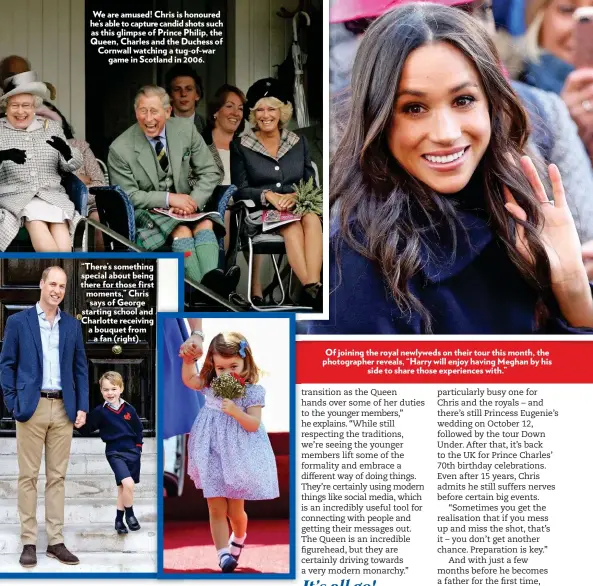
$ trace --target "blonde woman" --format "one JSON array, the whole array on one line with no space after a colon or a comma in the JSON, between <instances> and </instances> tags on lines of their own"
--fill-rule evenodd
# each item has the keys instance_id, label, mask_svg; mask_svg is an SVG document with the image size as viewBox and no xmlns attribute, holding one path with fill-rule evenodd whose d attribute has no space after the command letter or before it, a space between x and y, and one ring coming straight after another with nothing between
<instances>
[{"instance_id":1,"label":"blonde woman","mask_svg":"<svg viewBox=\"0 0 593 586\"><path fill-rule=\"evenodd\" d=\"M559 94L566 104L571 116L578 128L580 136L588 151L589 156L593 158L593 68L575 69L575 26L574 11L581 6L593 5L593 1L569 2L562 0L533 0L527 4L526 13L527 32L524 38L524 53L526 57L520 79L532 86Z\"/></svg>"},{"instance_id":2,"label":"blonde woman","mask_svg":"<svg viewBox=\"0 0 593 586\"><path fill-rule=\"evenodd\" d=\"M247 94L248 106L250 110L248 127L231 155L232 182L240 189L235 199L251 199L258 209L274 208L278 210L289 211L296 203L293 185L315 176L306 139L287 130L285 126L292 117L292 107L277 79L267 78L258 81L252 85ZM320 218L316 214L308 213L303 216L300 222L293 222L278 229L280 233L284 237L288 262L304 288L302 303L310 305L316 310L321 310L322 296L321 276L322 256L322 230Z\"/></svg>"}]
</instances>

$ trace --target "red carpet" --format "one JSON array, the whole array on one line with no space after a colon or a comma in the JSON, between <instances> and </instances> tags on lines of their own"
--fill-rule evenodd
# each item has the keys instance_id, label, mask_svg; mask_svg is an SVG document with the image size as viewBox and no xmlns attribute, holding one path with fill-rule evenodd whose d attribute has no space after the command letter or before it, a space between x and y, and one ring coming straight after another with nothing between
<instances>
[{"instance_id":1,"label":"red carpet","mask_svg":"<svg viewBox=\"0 0 593 586\"><path fill-rule=\"evenodd\" d=\"M164 535L164 571L168 573L220 573L216 551L213 545L208 522L203 521L183 522L170 522L165 522ZM289 527L288 520L253 519L249 521L247 540L235 573L289 573Z\"/></svg>"}]
</instances>

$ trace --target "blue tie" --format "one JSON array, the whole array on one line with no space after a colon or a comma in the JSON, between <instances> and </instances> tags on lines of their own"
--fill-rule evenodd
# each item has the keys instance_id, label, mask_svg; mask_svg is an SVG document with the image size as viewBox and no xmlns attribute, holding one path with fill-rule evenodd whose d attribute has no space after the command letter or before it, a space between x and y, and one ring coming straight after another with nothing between
<instances>
[{"instance_id":1,"label":"blue tie","mask_svg":"<svg viewBox=\"0 0 593 586\"><path fill-rule=\"evenodd\" d=\"M155 149L156 155L162 170L165 171L168 169L169 163L165 148L160 136L155 145Z\"/></svg>"}]
</instances>

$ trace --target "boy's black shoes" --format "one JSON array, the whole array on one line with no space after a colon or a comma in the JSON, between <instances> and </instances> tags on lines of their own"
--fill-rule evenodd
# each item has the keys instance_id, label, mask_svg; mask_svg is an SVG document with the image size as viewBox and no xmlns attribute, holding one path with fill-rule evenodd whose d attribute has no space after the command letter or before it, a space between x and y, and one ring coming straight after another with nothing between
<instances>
[{"instance_id":1,"label":"boy's black shoes","mask_svg":"<svg viewBox=\"0 0 593 586\"><path fill-rule=\"evenodd\" d=\"M128 530L126 526L122 520L115 519L115 529L118 534L127 534Z\"/></svg>"},{"instance_id":2,"label":"boy's black shoes","mask_svg":"<svg viewBox=\"0 0 593 586\"><path fill-rule=\"evenodd\" d=\"M131 516L126 516L126 521L128 528L132 531L138 531L141 527L137 519L134 515L129 515Z\"/></svg>"}]
</instances>

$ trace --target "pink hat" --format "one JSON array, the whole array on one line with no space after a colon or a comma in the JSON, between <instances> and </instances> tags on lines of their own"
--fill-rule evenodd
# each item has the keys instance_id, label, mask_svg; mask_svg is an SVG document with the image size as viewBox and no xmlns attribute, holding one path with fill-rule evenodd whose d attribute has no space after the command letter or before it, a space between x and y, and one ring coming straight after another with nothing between
<instances>
[{"instance_id":1,"label":"pink hat","mask_svg":"<svg viewBox=\"0 0 593 586\"><path fill-rule=\"evenodd\" d=\"M397 6L404 5L416 0L335 0L330 9L330 23L339 23L364 18L371 18L378 17ZM451 6L471 3L473 0L419 0L422 1L431 1L436 4Z\"/></svg>"}]
</instances>

